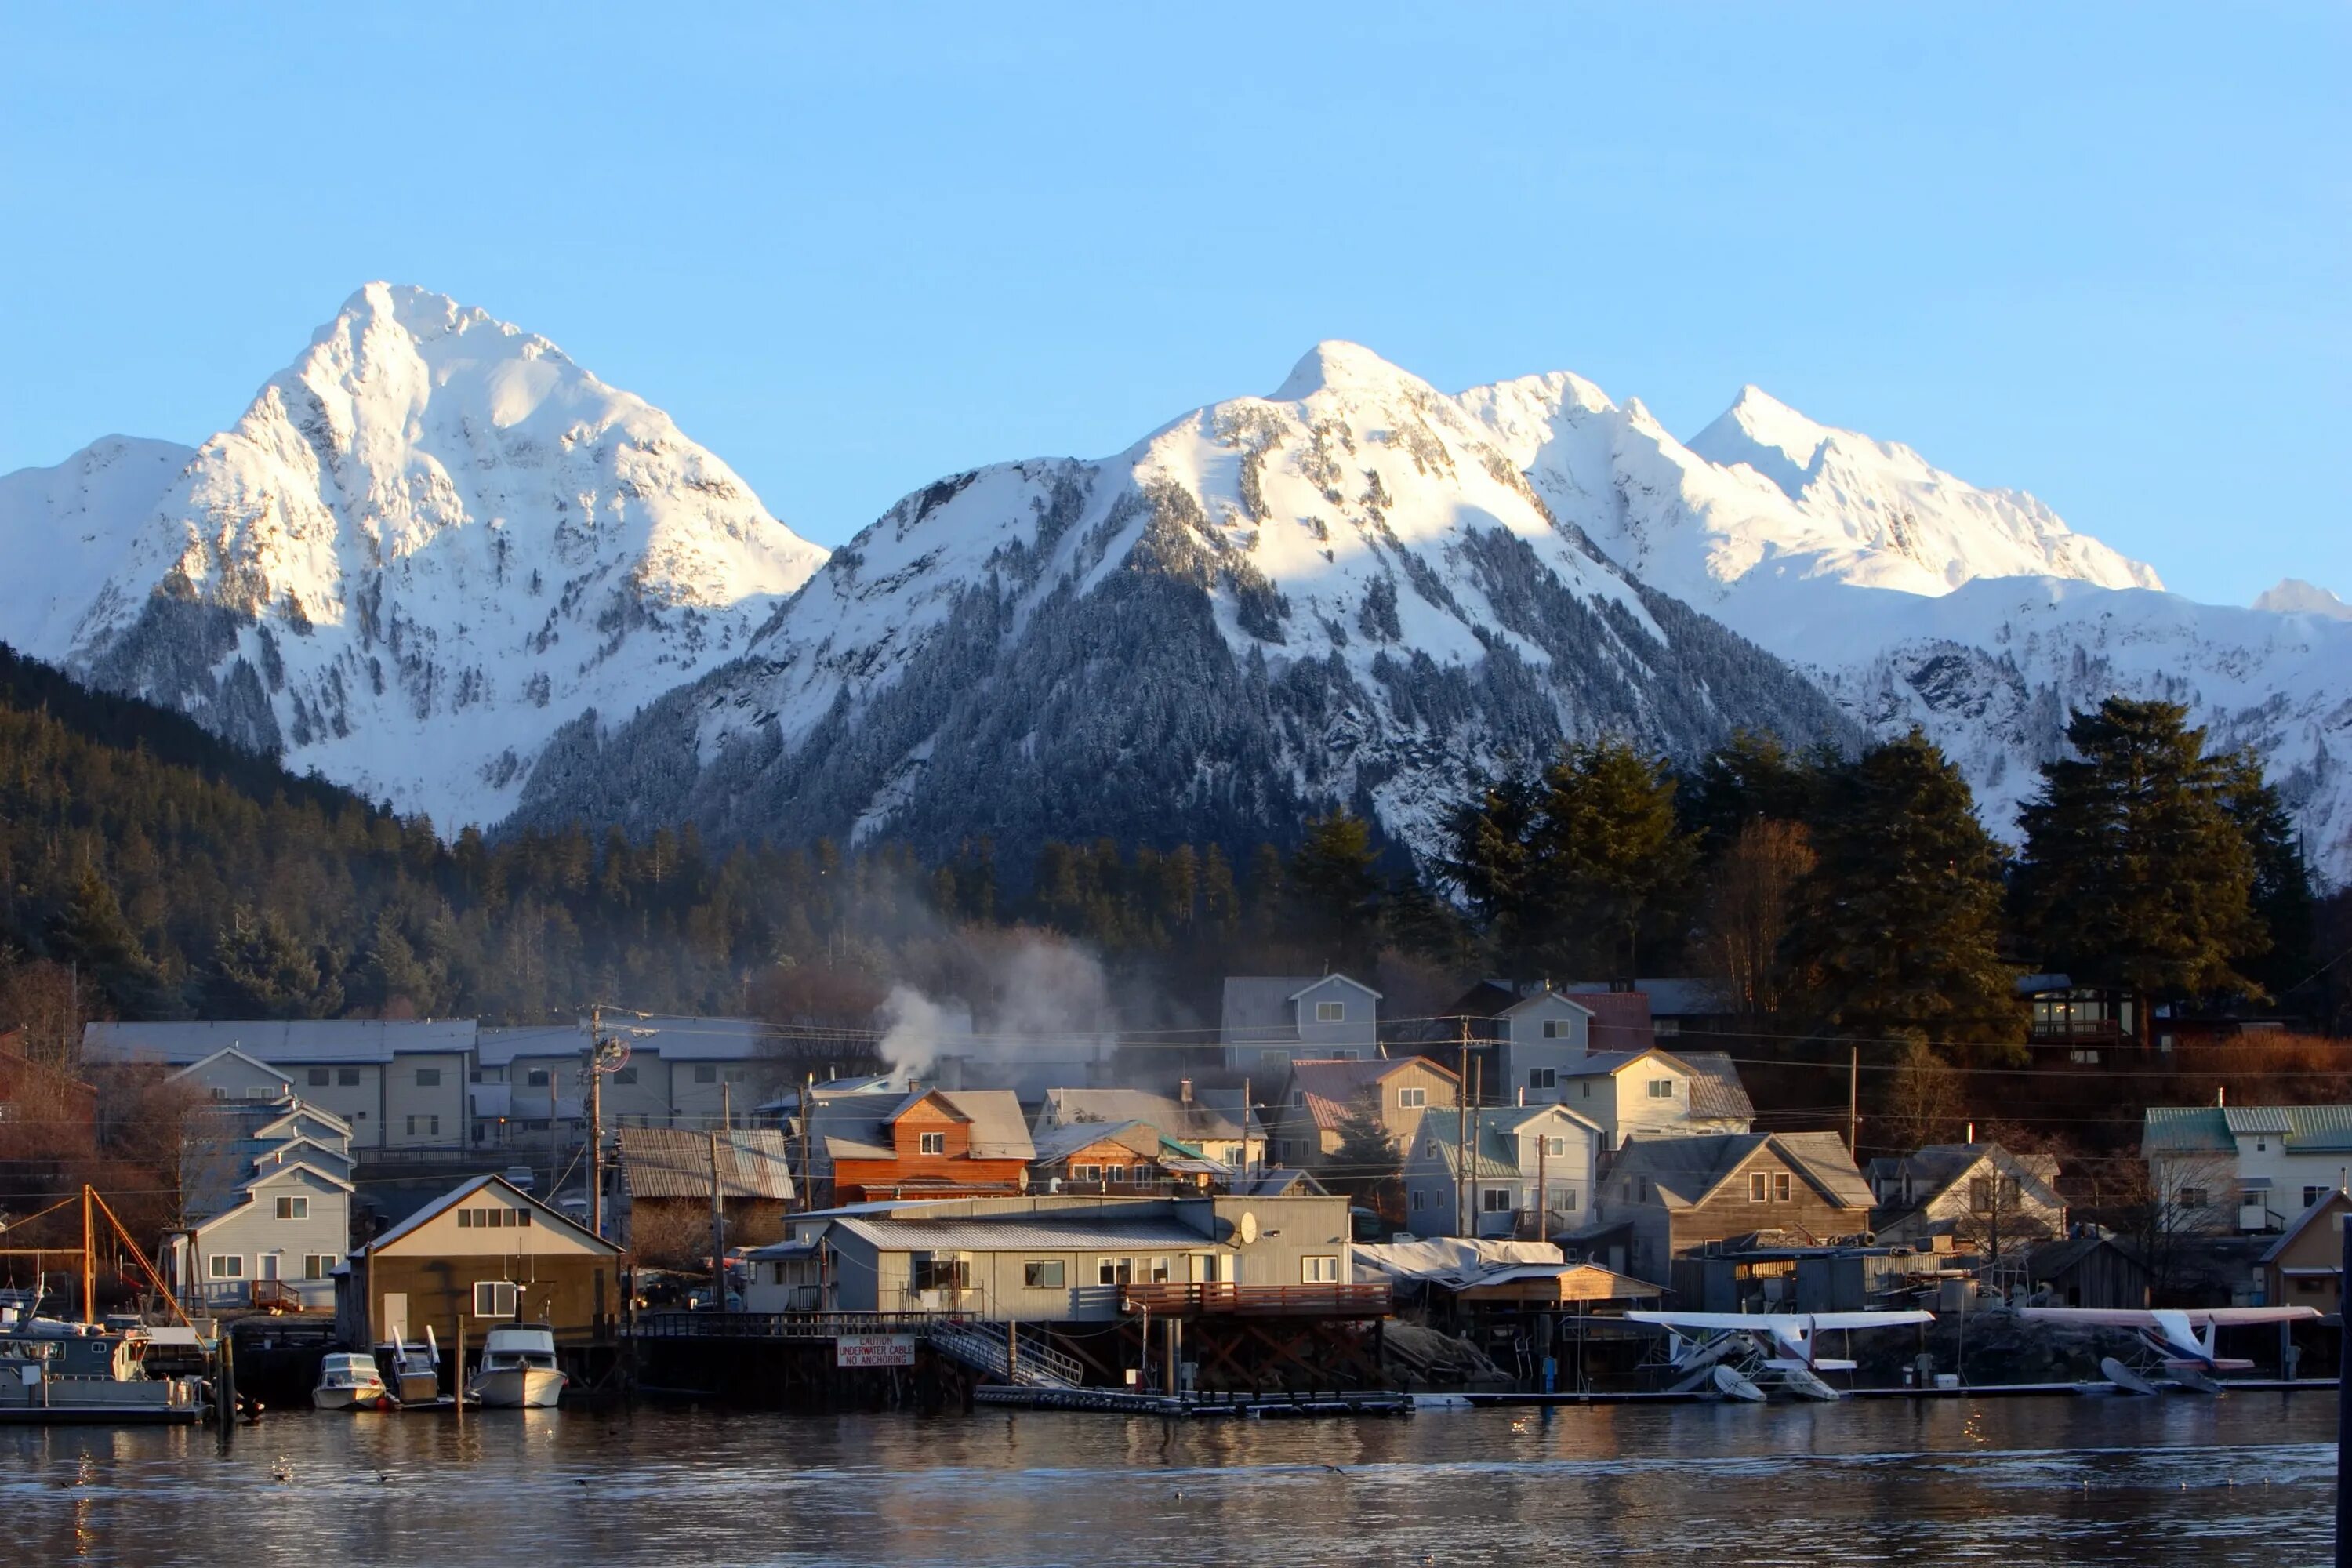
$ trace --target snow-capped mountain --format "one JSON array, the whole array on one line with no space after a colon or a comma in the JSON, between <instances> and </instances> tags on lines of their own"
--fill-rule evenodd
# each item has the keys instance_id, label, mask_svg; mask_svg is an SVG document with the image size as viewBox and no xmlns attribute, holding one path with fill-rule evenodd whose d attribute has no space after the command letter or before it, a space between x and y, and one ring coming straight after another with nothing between
<instances>
[{"instance_id":1,"label":"snow-capped mountain","mask_svg":"<svg viewBox=\"0 0 2352 1568\"><path fill-rule=\"evenodd\" d=\"M16 566L0 586L0 637L106 686L176 705L220 732L449 826L505 818L540 748L560 725L588 708L615 718L742 652L773 609L824 556L769 515L741 479L644 400L604 384L546 341L424 289L372 283L353 296L291 367L269 380L238 422L195 450L110 437L58 466L0 478L0 550Z\"/></svg>"},{"instance_id":2,"label":"snow-capped mountain","mask_svg":"<svg viewBox=\"0 0 2352 1568\"><path fill-rule=\"evenodd\" d=\"M1918 722L1965 765L2000 834L2061 742L2068 711L2117 691L2185 700L2221 745L2254 745L2284 787L2329 875L2352 873L2352 785L2336 759L2352 750L2352 652L2332 626L2196 604L2163 592L2155 572L2070 529L2031 495L1969 486L1903 447L1813 423L1752 388L1690 445L1572 374L1533 376L1447 396L1354 344L1323 344L1272 395L1198 409L1110 460L1014 463L953 477L906 499L835 556L741 659L617 727L577 723L551 749L526 793L525 819L698 817L718 833L785 830L907 837L934 854L984 835L1013 853L1042 836L1278 836L1304 807L1350 800L1423 854L1472 771L1547 753L1560 737L1620 730L1687 757L1742 722L1802 741L1840 731L1781 661L1801 669L1859 731L1888 735Z\"/></svg>"},{"instance_id":3,"label":"snow-capped mountain","mask_svg":"<svg viewBox=\"0 0 2352 1568\"><path fill-rule=\"evenodd\" d=\"M1212 838L1232 847L1291 837L1306 810L1347 801L1423 853L1439 848L1441 822L1479 769L1549 757L1562 737L1622 732L1690 758L1743 724L1768 725L1801 742L1853 738L1832 708L1779 660L1612 566L1577 524L1549 510L1476 403L1450 397L1353 344L1324 343L1268 397L1237 399L1188 414L1111 459L1018 462L958 475L906 499L837 553L741 659L609 732L576 724L544 758L526 795L528 817L656 820L688 813L721 836L780 829L901 837L935 855L985 836L1020 873L1043 837Z\"/></svg>"},{"instance_id":4,"label":"snow-capped mountain","mask_svg":"<svg viewBox=\"0 0 2352 1568\"><path fill-rule=\"evenodd\" d=\"M2313 615L2338 620L2352 620L2352 605L2329 590L2299 579L2286 578L2255 598L2252 608L2284 615Z\"/></svg>"}]
</instances>

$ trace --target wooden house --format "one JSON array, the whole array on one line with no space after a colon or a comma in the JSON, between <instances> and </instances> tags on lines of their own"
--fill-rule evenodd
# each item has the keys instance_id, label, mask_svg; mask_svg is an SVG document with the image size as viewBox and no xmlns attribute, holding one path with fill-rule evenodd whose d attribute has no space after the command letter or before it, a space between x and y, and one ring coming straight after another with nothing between
<instances>
[{"instance_id":1,"label":"wooden house","mask_svg":"<svg viewBox=\"0 0 2352 1568\"><path fill-rule=\"evenodd\" d=\"M641 1261L688 1262L710 1255L713 1179L719 1191L725 1247L761 1245L779 1239L794 1193L787 1139L774 1128L697 1131L681 1129L624 1126L616 1134L619 1190L613 1230Z\"/></svg>"},{"instance_id":2,"label":"wooden house","mask_svg":"<svg viewBox=\"0 0 2352 1568\"><path fill-rule=\"evenodd\" d=\"M1459 1102L1459 1081L1454 1073L1425 1058L1410 1057L1396 1058L1301 1060L1293 1064L1278 1107L1271 1113L1276 1162L1315 1171L1340 1151L1345 1122L1355 1113L1371 1117L1402 1153L1428 1109L1454 1109Z\"/></svg>"},{"instance_id":3,"label":"wooden house","mask_svg":"<svg viewBox=\"0 0 2352 1568\"><path fill-rule=\"evenodd\" d=\"M1017 1097L1008 1090L929 1091L848 1096L819 1100L812 1109L810 1163L820 1202L834 1205L881 1199L1016 1194L1024 1191L1034 1148Z\"/></svg>"},{"instance_id":4,"label":"wooden house","mask_svg":"<svg viewBox=\"0 0 2352 1568\"><path fill-rule=\"evenodd\" d=\"M2263 1256L2262 1268L2265 1287L2265 1305L2310 1306L2326 1316L2342 1310L2344 1229L2352 1208L2352 1195L2335 1188L2318 1202L2305 1207L2293 1224Z\"/></svg>"},{"instance_id":5,"label":"wooden house","mask_svg":"<svg viewBox=\"0 0 2352 1568\"><path fill-rule=\"evenodd\" d=\"M2048 1290L2048 1305L2074 1308L2116 1310L2146 1310L2150 1304L2151 1279L2148 1268L2133 1251L2113 1238L2093 1235L2050 1242L2034 1248L2028 1259L2028 1279L2033 1289Z\"/></svg>"},{"instance_id":6,"label":"wooden house","mask_svg":"<svg viewBox=\"0 0 2352 1568\"><path fill-rule=\"evenodd\" d=\"M1649 1279L1670 1278L1673 1260L1727 1242L1765 1234L1812 1246L1860 1235L1869 1228L1873 1195L1838 1135L1830 1132L1785 1132L1638 1138L1624 1145L1599 1189L1591 1227L1607 1267Z\"/></svg>"},{"instance_id":7,"label":"wooden house","mask_svg":"<svg viewBox=\"0 0 2352 1568\"><path fill-rule=\"evenodd\" d=\"M429 1326L446 1345L461 1331L468 1343L478 1346L488 1330L509 1322L541 1323L551 1329L560 1346L574 1347L612 1341L622 1307L618 1248L495 1174L469 1180L354 1252L337 1294L338 1330L353 1345L379 1344L397 1332L420 1340Z\"/></svg>"}]
</instances>

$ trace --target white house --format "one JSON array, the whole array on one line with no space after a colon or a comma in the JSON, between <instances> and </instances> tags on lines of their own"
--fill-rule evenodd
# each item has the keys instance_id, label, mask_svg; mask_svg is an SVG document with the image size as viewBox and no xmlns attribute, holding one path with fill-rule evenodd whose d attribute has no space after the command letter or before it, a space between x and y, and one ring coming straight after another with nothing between
<instances>
[{"instance_id":1,"label":"white house","mask_svg":"<svg viewBox=\"0 0 2352 1568\"><path fill-rule=\"evenodd\" d=\"M248 1091L282 1086L351 1126L354 1147L362 1151L456 1149L466 1140L466 1079L478 1032L472 1020L232 1020L93 1023L84 1028L84 1059L110 1063L147 1062L179 1070L208 1063L203 1080L228 1100L261 1098Z\"/></svg>"},{"instance_id":2,"label":"white house","mask_svg":"<svg viewBox=\"0 0 2352 1568\"><path fill-rule=\"evenodd\" d=\"M1595 1054L1559 1069L1556 1086L1559 1102L1590 1119L1602 1130L1604 1151L1613 1151L1632 1138L1747 1132L1755 1112L1729 1059L1720 1053L1672 1054L1654 1047L1639 1051Z\"/></svg>"},{"instance_id":3,"label":"white house","mask_svg":"<svg viewBox=\"0 0 2352 1568\"><path fill-rule=\"evenodd\" d=\"M1230 1071L1264 1078L1269 1084L1283 1078L1296 1059L1367 1059L1379 1055L1378 1014L1381 994L1343 974L1317 976L1229 976L1224 981L1221 1029L1225 1066Z\"/></svg>"},{"instance_id":4,"label":"white house","mask_svg":"<svg viewBox=\"0 0 2352 1568\"><path fill-rule=\"evenodd\" d=\"M291 1096L276 1101L225 1102L191 1119L182 1163L186 1226L167 1237L163 1263L183 1299L212 1308L277 1305L305 1310L331 1310L334 1301L333 1269L343 1261L351 1239L352 1131L348 1124Z\"/></svg>"},{"instance_id":5,"label":"white house","mask_svg":"<svg viewBox=\"0 0 2352 1568\"><path fill-rule=\"evenodd\" d=\"M2352 1105L2281 1107L2218 1105L2210 1107L2148 1107L2145 1112L2142 1151L2157 1189L2182 1229L2284 1232L2307 1209L2352 1182Z\"/></svg>"},{"instance_id":6,"label":"white house","mask_svg":"<svg viewBox=\"0 0 2352 1568\"><path fill-rule=\"evenodd\" d=\"M1562 1105L1544 1105L1456 1112L1433 1111L1423 1116L1405 1155L1402 1171L1409 1228L1417 1236L1464 1235L1491 1237L1522 1237L1538 1240L1585 1222L1602 1146L1603 1130L1593 1121ZM1464 1160L1462 1133L1466 1126L1475 1159Z\"/></svg>"}]
</instances>

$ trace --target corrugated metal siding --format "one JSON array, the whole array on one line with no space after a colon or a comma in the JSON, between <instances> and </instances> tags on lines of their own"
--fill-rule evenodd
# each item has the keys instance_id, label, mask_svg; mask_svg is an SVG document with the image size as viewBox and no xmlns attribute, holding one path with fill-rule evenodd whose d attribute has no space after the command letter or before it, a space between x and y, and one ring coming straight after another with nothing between
<instances>
[{"instance_id":1,"label":"corrugated metal siding","mask_svg":"<svg viewBox=\"0 0 2352 1568\"><path fill-rule=\"evenodd\" d=\"M708 1198L711 1192L712 1134L669 1129L624 1129L617 1134L624 1181L632 1198ZM719 1189L723 1198L788 1199L793 1195L788 1147L782 1132L765 1129L716 1133Z\"/></svg>"}]
</instances>

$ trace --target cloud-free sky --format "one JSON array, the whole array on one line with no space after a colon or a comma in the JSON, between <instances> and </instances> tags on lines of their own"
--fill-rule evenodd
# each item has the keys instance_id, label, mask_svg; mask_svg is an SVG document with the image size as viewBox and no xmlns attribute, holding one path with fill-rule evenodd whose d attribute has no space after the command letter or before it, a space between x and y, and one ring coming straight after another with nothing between
<instances>
[{"instance_id":1,"label":"cloud-free sky","mask_svg":"<svg viewBox=\"0 0 2352 1568\"><path fill-rule=\"evenodd\" d=\"M54 461L109 430L194 441L224 426L364 279L419 282L551 337L597 374L667 408L809 538L837 544L905 492L959 467L1028 455L1111 453L1201 402L1272 388L1315 340L1353 338L1446 388L1540 370L1574 369L1692 434L1752 381L1818 418L1905 442L1974 482L2025 488L2199 598L2242 601L2286 574L2352 592L2352 12L2340 5L2195 7L1281 5L943 6L41 6L5 0L0 31L0 470Z\"/></svg>"}]
</instances>

